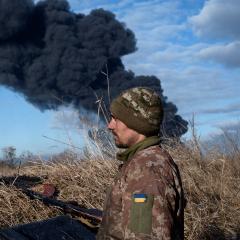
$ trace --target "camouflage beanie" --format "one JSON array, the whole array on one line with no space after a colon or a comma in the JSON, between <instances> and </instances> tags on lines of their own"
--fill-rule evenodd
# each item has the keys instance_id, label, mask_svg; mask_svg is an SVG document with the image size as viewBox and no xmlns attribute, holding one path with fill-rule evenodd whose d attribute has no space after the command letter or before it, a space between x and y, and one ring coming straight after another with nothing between
<instances>
[{"instance_id":1,"label":"camouflage beanie","mask_svg":"<svg viewBox=\"0 0 240 240\"><path fill-rule=\"evenodd\" d=\"M161 100L158 94L149 88L141 87L132 88L127 90L123 92L115 99L111 102L110 110L113 116L120 120L124 123L130 128L146 136L151 136L158 135L160 130L160 125L162 121L163 117L163 110Z\"/></svg>"}]
</instances>

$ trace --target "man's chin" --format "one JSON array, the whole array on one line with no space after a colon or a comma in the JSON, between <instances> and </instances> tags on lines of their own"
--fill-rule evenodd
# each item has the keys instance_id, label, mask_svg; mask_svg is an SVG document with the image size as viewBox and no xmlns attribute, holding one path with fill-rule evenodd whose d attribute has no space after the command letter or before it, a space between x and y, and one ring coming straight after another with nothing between
<instances>
[{"instance_id":1,"label":"man's chin","mask_svg":"<svg viewBox=\"0 0 240 240\"><path fill-rule=\"evenodd\" d=\"M125 144L123 144L123 143L119 141L118 137L115 135L114 138L115 144L117 148L128 148L129 146Z\"/></svg>"}]
</instances>

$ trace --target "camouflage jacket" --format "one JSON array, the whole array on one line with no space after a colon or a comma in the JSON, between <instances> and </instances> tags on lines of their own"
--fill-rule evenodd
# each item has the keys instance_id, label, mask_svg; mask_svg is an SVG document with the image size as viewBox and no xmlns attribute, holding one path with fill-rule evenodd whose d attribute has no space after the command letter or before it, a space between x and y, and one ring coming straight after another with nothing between
<instances>
[{"instance_id":1,"label":"camouflage jacket","mask_svg":"<svg viewBox=\"0 0 240 240\"><path fill-rule=\"evenodd\" d=\"M158 146L152 146L138 152L122 166L118 175L108 192L104 208L103 220L97 236L97 240L117 240L124 239L129 240L156 239L160 240L177 239L183 239L184 229L184 199L180 175L178 168L168 153L163 150Z\"/></svg>"}]
</instances>

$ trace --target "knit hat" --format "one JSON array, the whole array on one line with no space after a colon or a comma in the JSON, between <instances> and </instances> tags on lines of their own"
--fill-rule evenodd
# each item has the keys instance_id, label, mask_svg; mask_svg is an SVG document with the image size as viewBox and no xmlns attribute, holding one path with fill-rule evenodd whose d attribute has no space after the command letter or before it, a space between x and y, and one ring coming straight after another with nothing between
<instances>
[{"instance_id":1,"label":"knit hat","mask_svg":"<svg viewBox=\"0 0 240 240\"><path fill-rule=\"evenodd\" d=\"M136 87L127 90L123 92L115 99L111 102L110 110L113 116L120 120L124 123L130 128L146 136L158 135L163 117L163 110L161 100L159 95L150 88L140 87Z\"/></svg>"}]
</instances>

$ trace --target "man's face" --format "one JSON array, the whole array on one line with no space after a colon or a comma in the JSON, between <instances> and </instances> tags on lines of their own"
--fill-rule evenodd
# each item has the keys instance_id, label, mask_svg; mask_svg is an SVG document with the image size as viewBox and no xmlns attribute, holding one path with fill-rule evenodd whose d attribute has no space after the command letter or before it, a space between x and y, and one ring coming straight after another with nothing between
<instances>
[{"instance_id":1,"label":"man's face","mask_svg":"<svg viewBox=\"0 0 240 240\"><path fill-rule=\"evenodd\" d=\"M112 116L112 117L109 123L108 124L108 129L112 131L112 133L114 136L115 143L118 148L127 148L144 139L146 137L134 130L129 128L120 120Z\"/></svg>"}]
</instances>

